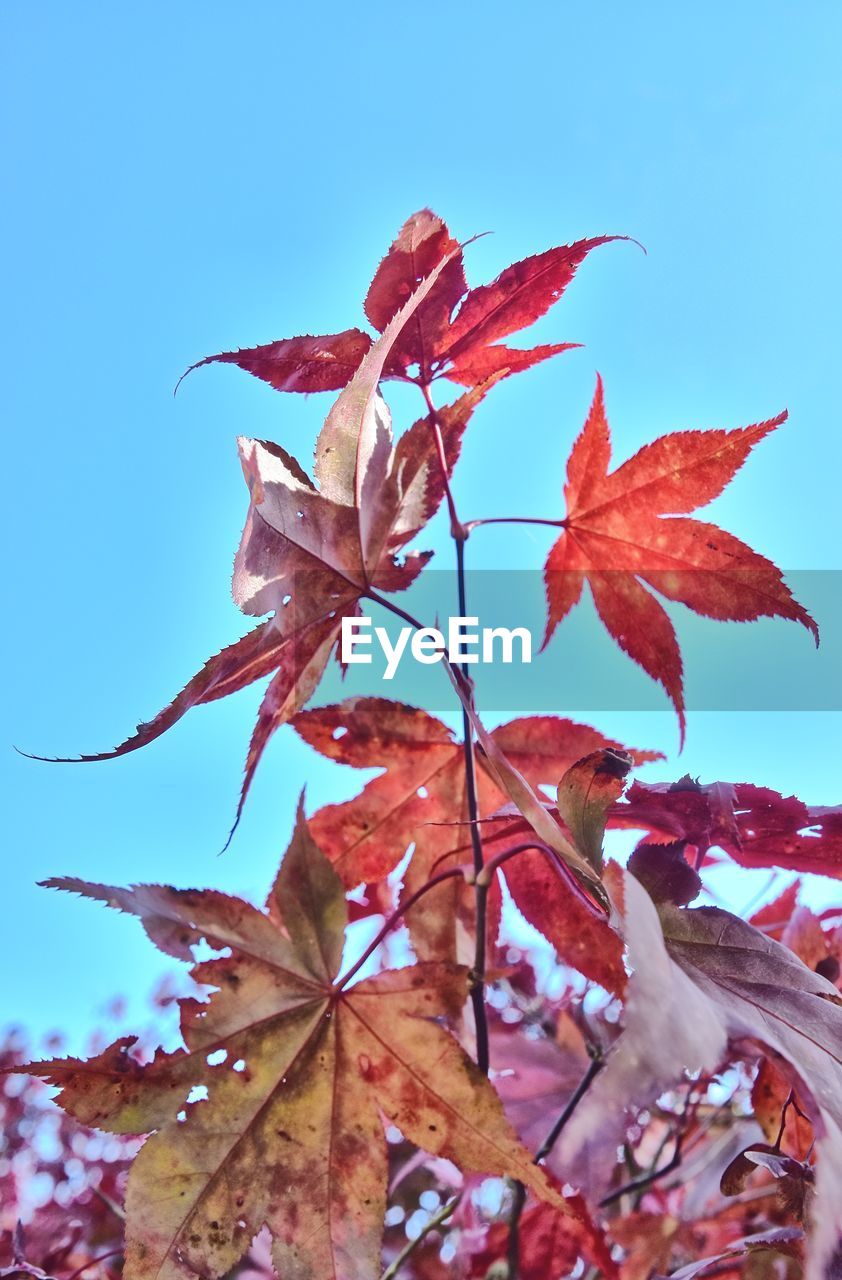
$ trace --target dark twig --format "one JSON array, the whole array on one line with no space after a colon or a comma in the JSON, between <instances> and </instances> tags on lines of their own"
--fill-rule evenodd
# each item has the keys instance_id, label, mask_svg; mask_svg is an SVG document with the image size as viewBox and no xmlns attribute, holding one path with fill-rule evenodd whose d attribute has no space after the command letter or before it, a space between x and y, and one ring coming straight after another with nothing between
<instances>
[{"instance_id":1,"label":"dark twig","mask_svg":"<svg viewBox=\"0 0 842 1280\"><path fill-rule=\"evenodd\" d=\"M520 1220L526 1201L526 1186L521 1182L517 1180L514 1184L512 1208L510 1216L507 1255L507 1280L516 1280L519 1268L520 1254Z\"/></svg>"},{"instance_id":2,"label":"dark twig","mask_svg":"<svg viewBox=\"0 0 842 1280\"><path fill-rule=\"evenodd\" d=\"M489 1035L484 993L487 945L487 914L488 884L477 879L475 890L476 914L476 946L471 978L470 994L475 1025L477 1065L486 1076L490 1067ZM456 551L458 608L460 617L467 617L467 599L465 565L465 547L468 531L459 519L449 482L449 468L437 410L427 384L422 384L421 388L428 410L450 516L451 533ZM475 876L479 877L484 861L482 843L478 822L479 814L476 774L476 757L473 728L467 708L463 705L463 743L467 814L470 827ZM459 667L462 684L472 702L472 683L466 662Z\"/></svg>"},{"instance_id":3,"label":"dark twig","mask_svg":"<svg viewBox=\"0 0 842 1280\"><path fill-rule=\"evenodd\" d=\"M600 1054L595 1053L586 1071L568 1100L565 1106L533 1157L533 1163L537 1165L549 1155L575 1111L604 1065L604 1060ZM519 1248L520 1220L526 1201L526 1188L522 1182L515 1181L513 1201L509 1222L508 1256L508 1273L507 1280L516 1280L519 1267Z\"/></svg>"},{"instance_id":4,"label":"dark twig","mask_svg":"<svg viewBox=\"0 0 842 1280\"><path fill-rule=\"evenodd\" d=\"M652 1185L674 1171L680 1166L683 1156L684 1130L676 1135L673 1154L668 1162L659 1169L653 1170L638 1178L629 1181L612 1191L599 1202L600 1207L606 1207L627 1194L633 1194L647 1189Z\"/></svg>"},{"instance_id":5,"label":"dark twig","mask_svg":"<svg viewBox=\"0 0 842 1280\"><path fill-rule=\"evenodd\" d=\"M774 1145L775 1149L780 1151L786 1127L788 1113L791 1107L801 1119L808 1120L808 1118L801 1109L797 1103L794 1091L790 1090L788 1097L782 1108L780 1124L779 1130Z\"/></svg>"},{"instance_id":6,"label":"dark twig","mask_svg":"<svg viewBox=\"0 0 842 1280\"><path fill-rule=\"evenodd\" d=\"M451 535L458 544L464 542L467 536L466 527L462 525L458 518L450 484L448 463L437 410L431 396L429 385L420 381L419 386L428 408L429 420L436 448L451 525Z\"/></svg>"},{"instance_id":7,"label":"dark twig","mask_svg":"<svg viewBox=\"0 0 842 1280\"><path fill-rule=\"evenodd\" d=\"M604 1061L601 1055L595 1054L591 1061L587 1070L545 1139L534 1156L534 1163L540 1163L552 1150L556 1142L578 1106L604 1065Z\"/></svg>"}]
</instances>

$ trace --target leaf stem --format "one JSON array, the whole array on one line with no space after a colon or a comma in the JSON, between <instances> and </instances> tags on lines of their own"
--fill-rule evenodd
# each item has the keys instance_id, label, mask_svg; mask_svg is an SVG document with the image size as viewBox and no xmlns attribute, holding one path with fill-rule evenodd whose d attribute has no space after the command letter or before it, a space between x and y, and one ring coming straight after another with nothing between
<instances>
[{"instance_id":1,"label":"leaf stem","mask_svg":"<svg viewBox=\"0 0 842 1280\"><path fill-rule=\"evenodd\" d=\"M464 877L465 873L462 867L453 867L441 872L434 876L412 894L392 912L374 938L351 968L336 985L337 992L343 990L392 930L397 923L416 902L430 890L448 879L456 877Z\"/></svg>"},{"instance_id":2,"label":"leaf stem","mask_svg":"<svg viewBox=\"0 0 842 1280\"><path fill-rule=\"evenodd\" d=\"M388 598L381 595L373 589L368 589L364 597L400 618L416 630L426 629L426 625ZM446 652L442 652L441 657L443 663L458 686L470 688L471 683L470 678L465 677L461 669L453 666Z\"/></svg>"},{"instance_id":3,"label":"leaf stem","mask_svg":"<svg viewBox=\"0 0 842 1280\"><path fill-rule=\"evenodd\" d=\"M529 841L517 845L499 853L486 863L478 878L478 882L486 881L490 883L497 870L510 859L526 851L536 850L548 857L556 870L558 865L554 855L547 845L536 841Z\"/></svg>"},{"instance_id":4,"label":"leaf stem","mask_svg":"<svg viewBox=\"0 0 842 1280\"><path fill-rule=\"evenodd\" d=\"M483 526L497 524L529 524L556 527L564 527L567 520L559 519L549 519L530 517L510 516L512 517L495 517L471 520L463 526L468 534L475 529Z\"/></svg>"}]
</instances>

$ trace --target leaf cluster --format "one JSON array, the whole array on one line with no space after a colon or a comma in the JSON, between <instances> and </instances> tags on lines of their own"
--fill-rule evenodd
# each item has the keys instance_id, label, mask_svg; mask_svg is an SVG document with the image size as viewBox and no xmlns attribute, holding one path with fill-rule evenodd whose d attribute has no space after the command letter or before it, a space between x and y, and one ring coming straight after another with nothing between
<instances>
[{"instance_id":1,"label":"leaf cluster","mask_svg":"<svg viewBox=\"0 0 842 1280\"><path fill-rule=\"evenodd\" d=\"M240 809L269 738L286 723L315 751L344 767L379 771L352 799L298 815L292 840L262 908L209 889L102 886L63 876L47 884L133 915L164 954L190 963L194 994L180 1002L182 1047L166 1053L125 1037L86 1058L56 1058L6 1069L50 1082L73 1121L113 1135L148 1135L128 1174L124 1263L127 1280L183 1280L275 1269L281 1280L373 1280L377 1277L623 1277L718 1275L831 1277L842 1259L842 932L838 912L817 915L799 902L797 879L748 920L704 901L712 862L837 878L842 874L842 809L814 808L754 783L629 781L656 753L607 739L598 729L549 714L518 718L489 731L478 714L466 672L447 666L465 728L462 739L424 709L373 696L308 707L334 651L342 619L378 603L419 627L398 601L430 559L411 544L446 503L463 598L466 542L489 520L461 520L451 485L466 428L494 385L576 345L509 346L507 340L556 304L589 254L616 237L589 238L517 261L487 285L468 287L463 244L427 209L409 218L376 271L363 306L372 330L287 338L199 361L237 365L279 392L338 392L317 439L312 477L278 442L239 441L249 505L232 581L235 603L262 622L207 663L165 709L102 759L146 746L192 708L269 678L248 751ZM785 414L738 429L681 430L657 438L614 469L602 381L567 461L563 514L536 522L557 528L544 568L547 644L588 588L606 631L667 693L685 733L682 658L665 599L720 621L778 617L818 630L771 561L695 513L718 495ZM424 413L396 437L383 390L391 380L415 385ZM518 913L554 953L551 981L528 949L513 944L511 921ZM638 833L626 869L606 857L606 838L616 829ZM354 954L348 925L367 917L374 940ZM437 408L432 388L450 383L465 389Z\"/></svg>"}]
</instances>

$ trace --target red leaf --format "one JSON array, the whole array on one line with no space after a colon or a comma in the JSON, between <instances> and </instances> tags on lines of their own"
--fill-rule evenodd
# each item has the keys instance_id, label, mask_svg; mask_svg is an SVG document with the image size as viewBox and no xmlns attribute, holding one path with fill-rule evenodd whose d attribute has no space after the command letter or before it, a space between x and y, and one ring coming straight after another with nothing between
<instances>
[{"instance_id":1,"label":"red leaf","mask_svg":"<svg viewBox=\"0 0 842 1280\"><path fill-rule=\"evenodd\" d=\"M804 873L842 878L842 809L806 805L795 797L785 797L770 789L747 784L698 784L688 777L675 784L647 784L635 782L611 812L611 825L643 829L668 839L686 841L701 861L710 848L720 848L740 865L751 868L777 867Z\"/></svg>"},{"instance_id":2,"label":"red leaf","mask_svg":"<svg viewBox=\"0 0 842 1280\"><path fill-rule=\"evenodd\" d=\"M575 343L562 343L538 346L525 350L510 348L501 345L481 346L469 350L457 358L446 370L444 376L452 381L463 385L472 386L498 373L504 377L527 369L553 356L580 347Z\"/></svg>"},{"instance_id":3,"label":"red leaf","mask_svg":"<svg viewBox=\"0 0 842 1280\"><path fill-rule=\"evenodd\" d=\"M577 1198L581 1220L538 1203L524 1210L520 1222L520 1244L517 1275L520 1280L547 1280L575 1269L583 1260L593 1266L605 1280L616 1280L620 1272L610 1253L604 1234L589 1217L583 1202ZM470 1257L470 1276L479 1280L498 1273L498 1266L506 1262L510 1228L506 1222L492 1225L484 1248Z\"/></svg>"},{"instance_id":4,"label":"red leaf","mask_svg":"<svg viewBox=\"0 0 842 1280\"><path fill-rule=\"evenodd\" d=\"M348 887L386 876L413 842L416 846L406 879L407 890L423 882L434 868L470 861L463 749L444 724L419 709L377 698L361 698L300 713L292 723L304 740L327 757L357 768L379 767L385 771L352 800L320 809L309 821L315 837ZM625 981L620 944L604 920L592 917L565 880L538 852L520 854L504 864L504 872L517 907L557 948L561 959L616 992ZM580 756L609 743L594 729L559 718L535 716L518 719L493 731L493 741L519 771L536 786L555 780ZM410 915L410 929L427 956L438 942L453 947L456 889L445 884L426 897L419 908L417 927ZM506 798L480 756L478 774L480 814L484 817L497 811ZM493 841L494 854L507 846ZM522 842L522 834L508 844Z\"/></svg>"},{"instance_id":5,"label":"red leaf","mask_svg":"<svg viewBox=\"0 0 842 1280\"><path fill-rule=\"evenodd\" d=\"M621 996L626 986L622 940L605 918L588 910L578 895L570 891L546 856L536 849L523 852L508 860L503 867L503 873L515 905L522 914L554 947L561 962L569 965L613 994ZM496 854L507 847L504 843L493 847ZM520 835L507 842L512 845L523 841Z\"/></svg>"},{"instance_id":6,"label":"red leaf","mask_svg":"<svg viewBox=\"0 0 842 1280\"><path fill-rule=\"evenodd\" d=\"M720 494L757 442L786 419L786 415L744 429L676 432L656 439L609 475L610 437L600 378L586 423L570 454L565 491L567 510L563 532L550 552L545 568L548 614L544 644L580 597L582 582L588 580L601 621L620 647L666 690L678 713L683 739L684 709L681 658L671 620L647 587L710 618L740 621L776 616L800 622L818 638L817 625L789 591L778 568L731 535L685 515Z\"/></svg>"},{"instance_id":7,"label":"red leaf","mask_svg":"<svg viewBox=\"0 0 842 1280\"><path fill-rule=\"evenodd\" d=\"M252 348L220 353L206 357L190 366L179 380L176 390L187 374L198 368L213 363L233 364L269 384L277 391L306 393L342 389L351 378L371 346L371 337L359 329L353 328L337 334L314 336L308 335L278 340Z\"/></svg>"},{"instance_id":8,"label":"red leaf","mask_svg":"<svg viewBox=\"0 0 842 1280\"><path fill-rule=\"evenodd\" d=\"M302 709L312 695L321 678L339 634L342 619L329 615L297 634L283 652L281 665L267 688L261 703L247 754L244 777L234 825L235 830L241 817L245 801L259 761L273 733Z\"/></svg>"},{"instance_id":9,"label":"red leaf","mask_svg":"<svg viewBox=\"0 0 842 1280\"><path fill-rule=\"evenodd\" d=\"M749 922L768 936L780 942L784 930L789 920L796 908L800 886L798 881L794 881L776 898L761 908L750 917Z\"/></svg>"},{"instance_id":10,"label":"red leaf","mask_svg":"<svg viewBox=\"0 0 842 1280\"><path fill-rule=\"evenodd\" d=\"M409 319L434 287L448 262L439 263L387 326L333 406L318 438L315 468L320 490L291 455L278 444L242 439L238 443L251 501L235 563L233 594L242 611L257 615L274 612L274 619L212 660L166 710L113 751L81 758L88 761L104 759L139 748L161 734L194 704L223 696L277 670L261 707L249 749L237 821L259 759L272 734L308 701L326 665L343 615L355 612L361 597L372 587L391 592L407 587L430 557L414 552L400 562L397 555L440 501L440 491L427 477L431 457L417 438L399 454L393 445L388 411L377 390L384 365ZM467 393L452 407L446 420L451 457L455 460L462 432L471 412L490 384Z\"/></svg>"},{"instance_id":11,"label":"red leaf","mask_svg":"<svg viewBox=\"0 0 842 1280\"><path fill-rule=\"evenodd\" d=\"M452 359L480 345L487 345L530 325L549 310L560 297L572 279L578 266L592 249L621 237L601 236L554 248L515 263L508 267L491 283L472 290L465 299L449 331L446 352L447 358Z\"/></svg>"},{"instance_id":12,"label":"red leaf","mask_svg":"<svg viewBox=\"0 0 842 1280\"><path fill-rule=\"evenodd\" d=\"M442 220L426 208L411 216L404 225L375 273L365 301L365 313L375 328L382 332L406 300L433 270L458 247ZM418 363L422 376L429 376L430 366L448 326L452 310L467 290L460 249L447 265L430 294L406 328L392 353L390 365L391 370L402 370L411 364Z\"/></svg>"},{"instance_id":13,"label":"red leaf","mask_svg":"<svg viewBox=\"0 0 842 1280\"><path fill-rule=\"evenodd\" d=\"M408 218L376 271L365 300L365 314L377 331L383 333L419 285L441 269L433 286L393 344L381 371L381 377L405 379L412 364L425 382L442 375L472 387L494 375L509 376L578 344L549 344L525 350L489 345L529 324L547 312L564 291L582 260L594 247L622 237L598 237L555 248L508 266L493 282L468 292L460 247L443 221L427 208ZM233 363L281 391L306 392L339 389L348 384L371 347L371 338L355 327L337 334L293 337L242 350L219 353L197 362L188 371L212 363ZM452 312L462 298L464 303L452 323Z\"/></svg>"}]
</instances>

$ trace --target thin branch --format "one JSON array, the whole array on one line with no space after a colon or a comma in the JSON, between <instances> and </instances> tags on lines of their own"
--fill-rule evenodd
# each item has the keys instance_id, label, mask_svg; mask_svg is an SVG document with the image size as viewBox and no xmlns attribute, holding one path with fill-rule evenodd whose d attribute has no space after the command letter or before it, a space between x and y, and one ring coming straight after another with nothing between
<instances>
[{"instance_id":1,"label":"thin branch","mask_svg":"<svg viewBox=\"0 0 842 1280\"><path fill-rule=\"evenodd\" d=\"M477 879L475 891L476 909L476 941L474 963L471 974L470 995L475 1022L477 1065L484 1074L488 1074L490 1067L490 1044L484 992L487 948L487 905L489 885ZM437 410L427 383L421 383L421 390L427 406L450 517L451 533L456 550L458 607L460 616L467 617L467 600L465 566L465 543L469 532L459 519L450 485L448 463ZM466 797L475 875L479 878L484 862L482 842L478 824L479 819L474 732L467 709L463 704L462 711ZM471 702L473 686L467 664L463 662L458 668L458 677ZM448 660L448 669L457 674Z\"/></svg>"},{"instance_id":2,"label":"thin branch","mask_svg":"<svg viewBox=\"0 0 842 1280\"><path fill-rule=\"evenodd\" d=\"M626 1195L646 1190L652 1185L677 1169L681 1164L683 1154L684 1130L676 1136L673 1155L665 1165L642 1176L627 1182L605 1196L599 1203L599 1207L604 1208Z\"/></svg>"},{"instance_id":3,"label":"thin branch","mask_svg":"<svg viewBox=\"0 0 842 1280\"><path fill-rule=\"evenodd\" d=\"M416 630L424 630L426 625L389 599L370 589L365 593L367 598L400 618ZM447 655L443 654L443 661L448 662Z\"/></svg>"},{"instance_id":4,"label":"thin branch","mask_svg":"<svg viewBox=\"0 0 842 1280\"><path fill-rule=\"evenodd\" d=\"M516 1280L519 1268L520 1254L520 1221L526 1200L526 1187L522 1182L516 1181L514 1185L513 1203L510 1216L507 1255L507 1280Z\"/></svg>"},{"instance_id":5,"label":"thin branch","mask_svg":"<svg viewBox=\"0 0 842 1280\"><path fill-rule=\"evenodd\" d=\"M420 381L419 386L428 408L430 424L439 461L444 489L451 525L451 535L458 544L463 543L467 536L467 530L459 521L450 485L449 470L438 414L430 392L429 384Z\"/></svg>"},{"instance_id":6,"label":"thin branch","mask_svg":"<svg viewBox=\"0 0 842 1280\"><path fill-rule=\"evenodd\" d=\"M779 1152L780 1150L786 1127L788 1112L791 1107L801 1119L809 1121L809 1117L807 1117L799 1106L796 1099L794 1091L790 1090L788 1097L782 1108L781 1114L780 1127L774 1145Z\"/></svg>"},{"instance_id":7,"label":"thin branch","mask_svg":"<svg viewBox=\"0 0 842 1280\"><path fill-rule=\"evenodd\" d=\"M479 809L476 778L476 757L473 728L467 709L462 706L463 746L466 788L466 799L476 881L476 945L470 993L475 1023L477 1046L477 1066L487 1075L490 1068L490 1045L484 994L487 942L487 903L490 884L480 877L485 863L479 824ZM454 535L457 560L458 603L460 616L467 616L464 539ZM467 688L472 691L473 687L466 664L462 663L460 671Z\"/></svg>"},{"instance_id":8,"label":"thin branch","mask_svg":"<svg viewBox=\"0 0 842 1280\"><path fill-rule=\"evenodd\" d=\"M462 706L464 736L463 743L465 762L466 794L475 871L478 876L483 867L484 859L482 841L479 826L479 812L476 783L476 764L473 728L466 708ZM464 542L456 540L458 600L460 616L467 617L467 607L465 573ZM472 681L466 663L462 663L459 668L465 687L472 691Z\"/></svg>"},{"instance_id":9,"label":"thin branch","mask_svg":"<svg viewBox=\"0 0 842 1280\"><path fill-rule=\"evenodd\" d=\"M601 1055L595 1055L592 1059L588 1068L546 1138L537 1151L533 1162L538 1164L549 1155L559 1137L592 1084L596 1077L603 1068L604 1060Z\"/></svg>"},{"instance_id":10,"label":"thin branch","mask_svg":"<svg viewBox=\"0 0 842 1280\"><path fill-rule=\"evenodd\" d=\"M676 1119L673 1154L668 1162L660 1168L654 1168L666 1144L667 1137L659 1144L651 1164L646 1173L631 1179L610 1193L600 1201L600 1207L604 1207L616 1201L625 1195L636 1193L633 1207L638 1208L643 1191L679 1168L688 1149L694 1148L704 1135L713 1125L717 1116L723 1108L717 1108L701 1128L688 1138L690 1126L695 1122L704 1092L710 1079L702 1076L690 1083L683 1111Z\"/></svg>"},{"instance_id":11,"label":"thin branch","mask_svg":"<svg viewBox=\"0 0 842 1280\"><path fill-rule=\"evenodd\" d=\"M601 1054L594 1054L585 1073L533 1158L533 1163L537 1165L549 1155L562 1132L604 1065L604 1060ZM520 1220L526 1201L526 1188L522 1182L515 1180L513 1201L509 1222L509 1232L507 1258L508 1268L507 1280L516 1280L519 1267Z\"/></svg>"},{"instance_id":12,"label":"thin branch","mask_svg":"<svg viewBox=\"0 0 842 1280\"><path fill-rule=\"evenodd\" d=\"M364 593L364 597L400 618L416 630L425 630L428 626L388 598L381 595L373 589L369 589ZM446 652L442 650L441 657L442 662L459 688L466 684L470 687L470 678L464 676L461 669L453 666Z\"/></svg>"},{"instance_id":13,"label":"thin branch","mask_svg":"<svg viewBox=\"0 0 842 1280\"><path fill-rule=\"evenodd\" d=\"M437 1211L428 1221L415 1239L409 1241L394 1260L382 1274L381 1280L394 1280L403 1264L430 1233L445 1222L451 1216L458 1204L461 1197L461 1192Z\"/></svg>"}]
</instances>

